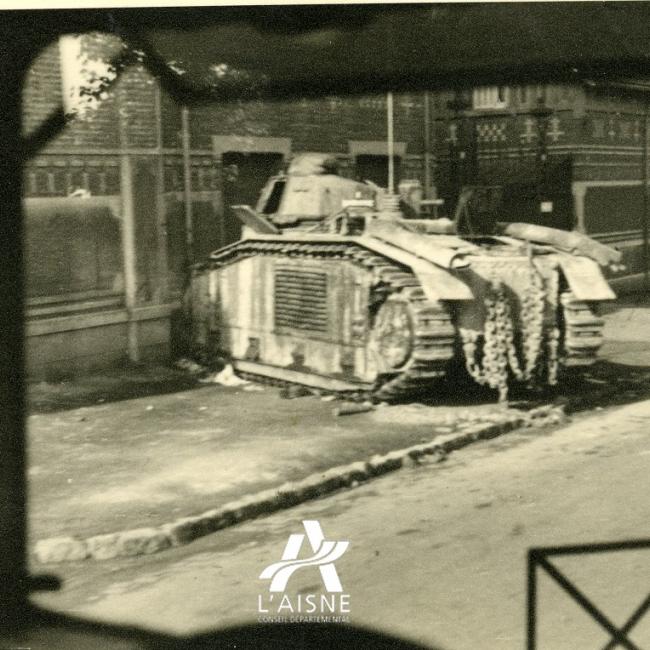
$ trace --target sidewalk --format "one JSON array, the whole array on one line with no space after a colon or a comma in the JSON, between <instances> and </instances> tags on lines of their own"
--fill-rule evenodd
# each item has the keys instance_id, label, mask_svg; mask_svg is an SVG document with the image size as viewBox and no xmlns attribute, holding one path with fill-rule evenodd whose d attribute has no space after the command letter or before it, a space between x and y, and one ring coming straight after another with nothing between
<instances>
[{"instance_id":1,"label":"sidewalk","mask_svg":"<svg viewBox=\"0 0 650 650\"><path fill-rule=\"evenodd\" d=\"M243 496L337 466L422 442L429 442L435 435L453 432L459 420L456 407L431 408L418 405L389 407L347 417L334 416L334 403L312 396L289 400L281 399L277 388L264 388L261 392L210 385L198 389L119 402L101 404L48 414L33 414L29 419L29 464L31 536L33 540L65 534L84 536L144 526L155 526L178 517L199 513ZM503 409L492 403L465 408L462 419L499 417Z\"/></svg>"},{"instance_id":2,"label":"sidewalk","mask_svg":"<svg viewBox=\"0 0 650 650\"><path fill-rule=\"evenodd\" d=\"M60 387L32 386L30 402L36 412L28 419L30 536L32 544L39 539L68 535L83 537L160 524L222 506L227 502L335 467L431 440L455 432L474 421L502 421L513 413L491 403L438 406L408 405L383 407L371 412L341 418L333 415L335 404L313 396L281 400L279 389L266 387L255 390L201 384L174 371L153 373L157 381L148 382L145 370L134 374L130 383L118 375ZM593 385L602 388L615 381L610 403L616 403L616 393L630 388L636 392L623 402L650 396L650 334L650 307L628 303L606 315L608 341L603 350L606 361L594 372ZM130 395L149 395L125 400ZM108 401L116 396L123 401Z\"/></svg>"},{"instance_id":3,"label":"sidewalk","mask_svg":"<svg viewBox=\"0 0 650 650\"><path fill-rule=\"evenodd\" d=\"M166 394L194 388L200 385L195 376L179 369L160 365L127 364L99 372L57 382L41 382L28 384L28 406L30 414L56 412L80 407L162 394Z\"/></svg>"}]
</instances>

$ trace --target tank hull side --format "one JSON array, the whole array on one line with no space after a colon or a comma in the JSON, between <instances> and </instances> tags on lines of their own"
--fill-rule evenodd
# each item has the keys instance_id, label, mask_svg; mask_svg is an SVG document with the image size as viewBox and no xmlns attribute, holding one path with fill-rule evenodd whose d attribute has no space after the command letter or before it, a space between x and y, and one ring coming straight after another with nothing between
<instances>
[{"instance_id":1,"label":"tank hull side","mask_svg":"<svg viewBox=\"0 0 650 650\"><path fill-rule=\"evenodd\" d=\"M345 261L300 260L273 256L254 256L212 271L217 280L217 291L213 307L220 315L220 350L233 360L255 363L273 368L283 368L307 375L325 376L342 380L352 384L373 384L379 371L376 361L366 347L368 327L368 303L372 274Z\"/></svg>"},{"instance_id":2,"label":"tank hull side","mask_svg":"<svg viewBox=\"0 0 650 650\"><path fill-rule=\"evenodd\" d=\"M568 365L592 363L601 342L602 321L570 293L557 256L548 253L529 257L503 247L467 254L467 268L439 270L463 286L473 299L441 300L424 290L421 275L402 259L393 259L359 238L325 237L277 237L263 236L215 252L204 268L196 271L192 286L194 335L198 348L209 347L207 357L221 357L231 362L238 371L290 383L297 383L334 391L361 390L398 400L431 388L447 372L450 361L474 365L473 351L484 347L486 330L508 326L510 345L545 365L544 356L553 347L553 359L566 360ZM495 311L495 298L499 296L501 306Z\"/></svg>"}]
</instances>

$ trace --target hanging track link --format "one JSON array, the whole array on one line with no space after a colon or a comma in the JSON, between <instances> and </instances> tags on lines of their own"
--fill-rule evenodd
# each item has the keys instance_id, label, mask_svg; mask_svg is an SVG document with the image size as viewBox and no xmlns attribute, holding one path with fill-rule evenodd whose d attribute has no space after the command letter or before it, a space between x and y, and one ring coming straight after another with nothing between
<instances>
[{"instance_id":1,"label":"hanging track link","mask_svg":"<svg viewBox=\"0 0 650 650\"><path fill-rule=\"evenodd\" d=\"M571 291L561 293L560 300L562 305L565 330L564 335L564 342L565 354L564 365L568 367L585 366L591 365L596 361L598 351L603 342L603 336L604 320L596 315L590 305L586 302L576 300Z\"/></svg>"}]
</instances>

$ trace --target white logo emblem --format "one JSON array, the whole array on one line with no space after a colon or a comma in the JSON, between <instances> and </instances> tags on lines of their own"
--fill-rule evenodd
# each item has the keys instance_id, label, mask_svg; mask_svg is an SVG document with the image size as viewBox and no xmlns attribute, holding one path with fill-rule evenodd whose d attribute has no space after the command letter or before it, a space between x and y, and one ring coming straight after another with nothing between
<instances>
[{"instance_id":1,"label":"white logo emblem","mask_svg":"<svg viewBox=\"0 0 650 650\"><path fill-rule=\"evenodd\" d=\"M301 534L291 534L283 553L281 560L266 567L259 576L260 579L271 579L269 590L273 592L281 592L285 590L288 581L292 574L299 569L312 566L318 566L327 591L332 592L342 592L342 586L333 562L341 557L349 546L349 541L326 541L319 522L315 520L303 520L303 525L313 552L311 557L299 560L298 557L305 535Z\"/></svg>"}]
</instances>

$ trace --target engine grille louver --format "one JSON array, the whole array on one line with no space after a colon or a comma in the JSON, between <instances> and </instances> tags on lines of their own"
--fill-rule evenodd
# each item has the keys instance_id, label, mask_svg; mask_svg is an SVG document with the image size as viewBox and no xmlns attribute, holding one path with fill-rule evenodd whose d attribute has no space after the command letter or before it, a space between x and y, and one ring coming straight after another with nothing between
<instances>
[{"instance_id":1,"label":"engine grille louver","mask_svg":"<svg viewBox=\"0 0 650 650\"><path fill-rule=\"evenodd\" d=\"M278 267L275 271L275 308L274 312L275 320L275 327L279 329L302 330L320 333L327 333L327 274L320 272L287 267Z\"/></svg>"}]
</instances>

